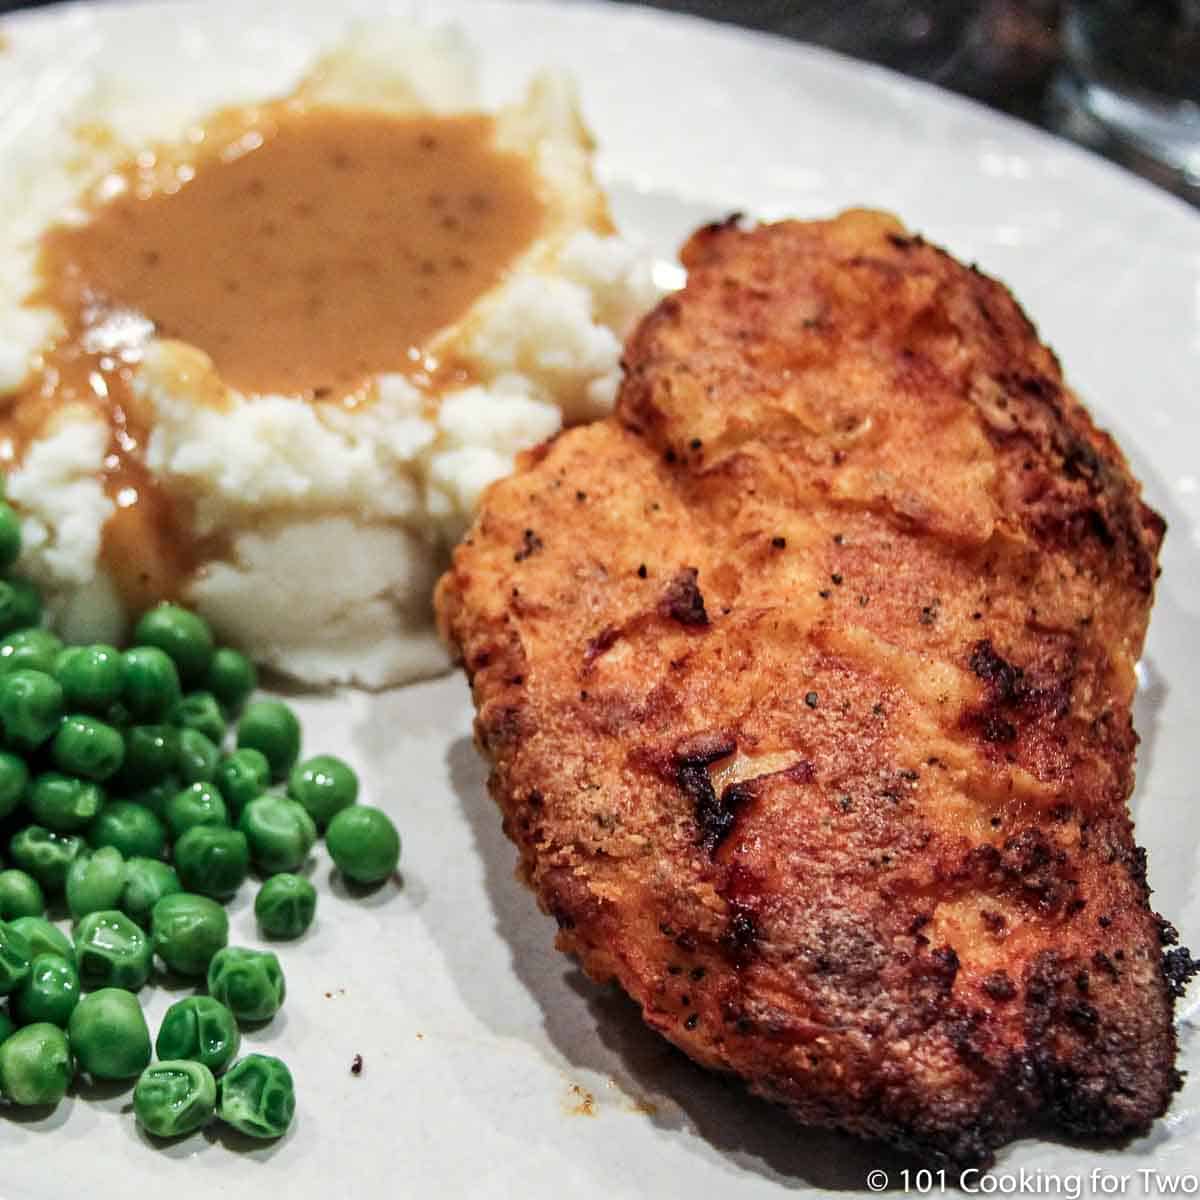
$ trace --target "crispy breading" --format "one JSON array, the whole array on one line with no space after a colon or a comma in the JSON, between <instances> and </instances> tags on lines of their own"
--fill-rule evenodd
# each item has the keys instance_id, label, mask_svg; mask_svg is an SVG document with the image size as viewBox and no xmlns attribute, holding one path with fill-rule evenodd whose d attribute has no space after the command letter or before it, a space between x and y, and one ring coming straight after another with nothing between
<instances>
[{"instance_id":1,"label":"crispy breading","mask_svg":"<svg viewBox=\"0 0 1200 1200\"><path fill-rule=\"evenodd\" d=\"M1174 931L1153 914L1127 808L1136 742L1130 712L1165 524L1141 500L1122 454L1065 387L1058 364L1007 291L879 214L855 211L829 222L704 227L684 247L688 287L659 304L630 339L617 414L531 451L513 477L494 485L437 593L442 632L460 650L478 706L477 741L493 763L491 786L531 887L561 928L558 941L597 980L617 979L651 1025L702 1064L735 1073L803 1121L877 1137L954 1167L989 1163L994 1148L1039 1120L1077 1135L1144 1132L1178 1087L1171 1005L1193 967L1185 950L1162 954Z\"/></svg>"}]
</instances>

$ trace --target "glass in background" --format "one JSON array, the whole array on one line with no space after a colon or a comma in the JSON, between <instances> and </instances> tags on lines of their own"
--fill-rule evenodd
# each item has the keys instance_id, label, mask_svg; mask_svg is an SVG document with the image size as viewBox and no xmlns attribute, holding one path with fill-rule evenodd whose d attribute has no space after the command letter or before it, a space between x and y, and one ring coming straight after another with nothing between
<instances>
[{"instance_id":1,"label":"glass in background","mask_svg":"<svg viewBox=\"0 0 1200 1200\"><path fill-rule=\"evenodd\" d=\"M1181 173L1187 183L1200 186L1200 0L1073 0L1067 5L1063 26L1064 47L1069 70L1063 86L1067 99L1116 138L1169 169Z\"/></svg>"}]
</instances>

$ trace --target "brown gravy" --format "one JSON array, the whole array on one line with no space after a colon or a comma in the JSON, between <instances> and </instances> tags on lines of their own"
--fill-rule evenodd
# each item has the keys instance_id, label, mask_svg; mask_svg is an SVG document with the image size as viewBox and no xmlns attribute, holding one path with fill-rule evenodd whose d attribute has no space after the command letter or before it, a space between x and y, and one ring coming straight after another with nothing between
<instances>
[{"instance_id":1,"label":"brown gravy","mask_svg":"<svg viewBox=\"0 0 1200 1200\"><path fill-rule=\"evenodd\" d=\"M89 207L86 224L56 226L44 236L40 252L41 289L31 302L55 308L67 332L45 355L27 390L0 402L0 434L12 459L70 402L101 410L113 431L107 483L118 510L106 529L105 557L132 610L177 592L212 549L189 544L182 521L139 463L147 428L130 384L138 356L136 342L97 338L126 317L149 320L157 335L194 345L211 357L225 384L244 392L353 399L375 373L398 371L420 376L431 367L426 352L434 335L460 318L536 237L544 214L529 162L495 148L493 119L483 115L401 117L369 111L303 108L284 103L216 117L189 156L173 150L144 155L117 174L124 190Z\"/></svg>"},{"instance_id":2,"label":"brown gravy","mask_svg":"<svg viewBox=\"0 0 1200 1200\"><path fill-rule=\"evenodd\" d=\"M110 308L126 308L149 317L160 336L178 339L205 350L228 385L249 393L348 393L377 372L411 369L414 354L493 284L537 232L542 210L527 161L495 149L492 118L481 115L402 118L374 112L281 107L199 162L178 164L174 191L134 167L124 173L127 191L99 207L84 227L59 227L48 235L43 246L44 300L70 314L98 296Z\"/></svg>"}]
</instances>

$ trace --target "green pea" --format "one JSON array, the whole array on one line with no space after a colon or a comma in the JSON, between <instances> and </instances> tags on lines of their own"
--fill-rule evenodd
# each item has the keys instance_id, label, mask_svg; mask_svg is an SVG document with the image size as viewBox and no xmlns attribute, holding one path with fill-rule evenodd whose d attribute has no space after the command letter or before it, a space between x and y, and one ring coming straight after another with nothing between
<instances>
[{"instance_id":1,"label":"green pea","mask_svg":"<svg viewBox=\"0 0 1200 1200\"><path fill-rule=\"evenodd\" d=\"M320 829L324 829L338 812L356 802L360 784L356 773L341 759L331 755L318 755L298 764L291 771L288 782L288 794L303 806Z\"/></svg>"},{"instance_id":2,"label":"green pea","mask_svg":"<svg viewBox=\"0 0 1200 1200\"><path fill-rule=\"evenodd\" d=\"M73 947L69 938L56 926L44 917L19 917L10 922L11 928L20 934L29 944L32 957L48 953L73 959Z\"/></svg>"},{"instance_id":3,"label":"green pea","mask_svg":"<svg viewBox=\"0 0 1200 1200\"><path fill-rule=\"evenodd\" d=\"M148 1133L160 1137L174 1137L190 1133L209 1123L215 1115L217 1088L212 1074L206 1066L193 1061L165 1060L148 1066L142 1073L134 1089L133 1106L136 1120Z\"/></svg>"},{"instance_id":4,"label":"green pea","mask_svg":"<svg viewBox=\"0 0 1200 1200\"><path fill-rule=\"evenodd\" d=\"M0 923L0 995L6 995L16 991L29 974L31 965L31 953L28 941L8 923Z\"/></svg>"},{"instance_id":5,"label":"green pea","mask_svg":"<svg viewBox=\"0 0 1200 1200\"><path fill-rule=\"evenodd\" d=\"M122 699L135 720L141 722L152 722L165 719L181 695L180 681L175 664L161 649L153 646L135 646L122 654Z\"/></svg>"},{"instance_id":6,"label":"green pea","mask_svg":"<svg viewBox=\"0 0 1200 1200\"><path fill-rule=\"evenodd\" d=\"M225 803L219 791L213 785L203 782L197 782L176 793L167 804L166 821L172 837L178 839L189 829L199 825L229 825Z\"/></svg>"},{"instance_id":7,"label":"green pea","mask_svg":"<svg viewBox=\"0 0 1200 1200\"><path fill-rule=\"evenodd\" d=\"M42 603L40 593L34 584L23 578L11 577L0 581L0 636L21 629L40 625L42 616Z\"/></svg>"},{"instance_id":8,"label":"green pea","mask_svg":"<svg viewBox=\"0 0 1200 1200\"><path fill-rule=\"evenodd\" d=\"M16 1026L9 1014L5 1010L0 1010L0 1044L7 1040L16 1030Z\"/></svg>"},{"instance_id":9,"label":"green pea","mask_svg":"<svg viewBox=\"0 0 1200 1200\"><path fill-rule=\"evenodd\" d=\"M56 679L45 672L23 668L0 677L0 721L9 742L14 748L29 750L40 746L56 732L63 713L63 692Z\"/></svg>"},{"instance_id":10,"label":"green pea","mask_svg":"<svg viewBox=\"0 0 1200 1200\"><path fill-rule=\"evenodd\" d=\"M23 758L7 751L0 751L0 820L16 810L24 798L29 784L29 770Z\"/></svg>"},{"instance_id":11,"label":"green pea","mask_svg":"<svg viewBox=\"0 0 1200 1200\"><path fill-rule=\"evenodd\" d=\"M248 803L266 791L270 782L270 767L265 757L260 751L250 748L244 748L224 757L219 763L213 780L226 801L229 810L236 818Z\"/></svg>"},{"instance_id":12,"label":"green pea","mask_svg":"<svg viewBox=\"0 0 1200 1200\"><path fill-rule=\"evenodd\" d=\"M26 872L14 868L0 871L0 920L8 921L22 917L43 915L45 911L45 899L41 888L37 881Z\"/></svg>"},{"instance_id":13,"label":"green pea","mask_svg":"<svg viewBox=\"0 0 1200 1200\"><path fill-rule=\"evenodd\" d=\"M241 1036L233 1015L222 1003L208 996L191 996L173 1003L163 1017L155 1044L156 1054L161 1059L182 1059L201 1063L215 1075L220 1074L236 1056L241 1042Z\"/></svg>"},{"instance_id":14,"label":"green pea","mask_svg":"<svg viewBox=\"0 0 1200 1200\"><path fill-rule=\"evenodd\" d=\"M178 670L179 677L186 682L195 683L203 679L210 668L214 652L214 641L210 627L201 617L176 604L163 603L145 613L138 622L134 631L134 642L140 647L157 647L171 657Z\"/></svg>"},{"instance_id":15,"label":"green pea","mask_svg":"<svg viewBox=\"0 0 1200 1200\"><path fill-rule=\"evenodd\" d=\"M220 648L215 652L203 686L213 694L226 709L232 712L238 711L257 686L257 674L253 663L243 654L230 648Z\"/></svg>"},{"instance_id":16,"label":"green pea","mask_svg":"<svg viewBox=\"0 0 1200 1200\"><path fill-rule=\"evenodd\" d=\"M58 1026L48 1023L34 1023L15 1032L0 1045L0 1088L12 1103L21 1106L55 1105L64 1097L74 1074L71 1049L66 1036Z\"/></svg>"},{"instance_id":17,"label":"green pea","mask_svg":"<svg viewBox=\"0 0 1200 1200\"><path fill-rule=\"evenodd\" d=\"M158 901L166 896L181 893L182 886L173 867L159 860L143 857L134 857L125 864L125 880L119 906L123 912L143 928L149 927L153 910Z\"/></svg>"},{"instance_id":18,"label":"green pea","mask_svg":"<svg viewBox=\"0 0 1200 1200\"><path fill-rule=\"evenodd\" d=\"M62 640L49 630L34 627L15 631L0 641L0 675L21 668L33 669L49 674L54 674L55 661L63 646Z\"/></svg>"},{"instance_id":19,"label":"green pea","mask_svg":"<svg viewBox=\"0 0 1200 1200\"><path fill-rule=\"evenodd\" d=\"M106 794L97 784L49 770L38 776L29 792L27 805L35 820L42 825L59 833L72 833L86 828L104 808Z\"/></svg>"},{"instance_id":20,"label":"green pea","mask_svg":"<svg viewBox=\"0 0 1200 1200\"><path fill-rule=\"evenodd\" d=\"M297 802L281 796L265 795L250 802L242 812L237 827L246 835L252 860L265 873L293 871L303 864L317 837L316 827L311 817Z\"/></svg>"},{"instance_id":21,"label":"green pea","mask_svg":"<svg viewBox=\"0 0 1200 1200\"><path fill-rule=\"evenodd\" d=\"M213 956L207 971L207 985L210 996L227 1006L240 1023L265 1021L274 1016L282 1005L286 993L285 980L277 957L273 952L226 946Z\"/></svg>"},{"instance_id":22,"label":"green pea","mask_svg":"<svg viewBox=\"0 0 1200 1200\"><path fill-rule=\"evenodd\" d=\"M92 847L113 846L126 858L139 857L157 858L162 856L166 843L166 830L162 821L146 807L126 801L117 801L105 807L89 826L87 837Z\"/></svg>"},{"instance_id":23,"label":"green pea","mask_svg":"<svg viewBox=\"0 0 1200 1200\"><path fill-rule=\"evenodd\" d=\"M180 732L180 750L178 770L182 781L186 784L203 781L207 782L213 780L220 757L220 750L211 740L197 730L184 728Z\"/></svg>"},{"instance_id":24,"label":"green pea","mask_svg":"<svg viewBox=\"0 0 1200 1200\"><path fill-rule=\"evenodd\" d=\"M104 846L89 854L82 854L73 861L67 875L65 889L68 908L72 917L77 920L87 914L116 908L121 898L125 883L125 861L119 850L111 846Z\"/></svg>"},{"instance_id":25,"label":"green pea","mask_svg":"<svg viewBox=\"0 0 1200 1200\"><path fill-rule=\"evenodd\" d=\"M67 1023L70 1042L81 1069L96 1080L122 1080L136 1077L150 1063L151 1043L148 1027L140 1003L131 992L116 987L105 987L81 998Z\"/></svg>"},{"instance_id":26,"label":"green pea","mask_svg":"<svg viewBox=\"0 0 1200 1200\"><path fill-rule=\"evenodd\" d=\"M333 818L326 832L326 845L336 865L344 876L358 883L371 884L384 880L395 870L399 860L401 848L400 838L390 818L380 809L362 805L354 805L344 809Z\"/></svg>"},{"instance_id":27,"label":"green pea","mask_svg":"<svg viewBox=\"0 0 1200 1200\"><path fill-rule=\"evenodd\" d=\"M21 553L22 541L20 519L16 512L7 501L0 501L0 569L6 569L16 562Z\"/></svg>"},{"instance_id":28,"label":"green pea","mask_svg":"<svg viewBox=\"0 0 1200 1200\"><path fill-rule=\"evenodd\" d=\"M155 904L151 919L151 934L155 950L168 968L182 975L201 976L205 974L214 955L227 945L229 925L227 913L217 902L203 895L181 892L165 896Z\"/></svg>"},{"instance_id":29,"label":"green pea","mask_svg":"<svg viewBox=\"0 0 1200 1200\"><path fill-rule=\"evenodd\" d=\"M222 742L226 732L226 722L217 698L209 691L194 691L182 697L172 710L170 717L171 722L183 729L194 729L219 746Z\"/></svg>"},{"instance_id":30,"label":"green pea","mask_svg":"<svg viewBox=\"0 0 1200 1200\"><path fill-rule=\"evenodd\" d=\"M173 774L177 769L179 754L179 729L167 724L132 725L125 732L125 758L119 781L123 788L141 788L157 783Z\"/></svg>"},{"instance_id":31,"label":"green pea","mask_svg":"<svg viewBox=\"0 0 1200 1200\"><path fill-rule=\"evenodd\" d=\"M234 1064L221 1081L217 1113L221 1120L249 1136L266 1139L282 1136L291 1124L295 1109L294 1083L286 1065L278 1058L252 1053Z\"/></svg>"},{"instance_id":32,"label":"green pea","mask_svg":"<svg viewBox=\"0 0 1200 1200\"><path fill-rule=\"evenodd\" d=\"M92 716L81 714L73 714L64 718L52 742L52 755L56 764L62 771L102 782L114 775L123 763L125 750L123 737L118 730Z\"/></svg>"},{"instance_id":33,"label":"green pea","mask_svg":"<svg viewBox=\"0 0 1200 1200\"><path fill-rule=\"evenodd\" d=\"M292 710L285 704L277 700L264 699L248 703L237 728L237 747L258 749L267 759L273 779L283 779L298 759L301 737L299 721Z\"/></svg>"},{"instance_id":34,"label":"green pea","mask_svg":"<svg viewBox=\"0 0 1200 1200\"><path fill-rule=\"evenodd\" d=\"M267 937L290 940L301 936L310 926L314 917L317 898L316 890L305 877L289 873L279 873L266 880L260 889L255 901L254 910L260 928Z\"/></svg>"},{"instance_id":35,"label":"green pea","mask_svg":"<svg viewBox=\"0 0 1200 1200\"><path fill-rule=\"evenodd\" d=\"M9 844L10 854L16 866L33 876L46 892L57 895L62 892L71 862L84 848L83 840L72 834L61 834L38 825L29 825L14 835Z\"/></svg>"},{"instance_id":36,"label":"green pea","mask_svg":"<svg viewBox=\"0 0 1200 1200\"><path fill-rule=\"evenodd\" d=\"M75 959L83 987L87 990L99 988L114 988L135 991L144 985L150 974L153 952L151 941L145 932L120 911L105 910L86 914L75 928Z\"/></svg>"},{"instance_id":37,"label":"green pea","mask_svg":"<svg viewBox=\"0 0 1200 1200\"><path fill-rule=\"evenodd\" d=\"M219 899L226 899L232 896L247 876L249 869L249 850L246 837L241 831L219 826L204 825L194 827L183 834L174 847L174 861L180 879L186 890Z\"/></svg>"},{"instance_id":38,"label":"green pea","mask_svg":"<svg viewBox=\"0 0 1200 1200\"><path fill-rule=\"evenodd\" d=\"M22 1026L45 1022L65 1028L81 994L78 972L72 960L56 954L42 954L33 958L29 974L13 995L11 1002L14 1016Z\"/></svg>"},{"instance_id":39,"label":"green pea","mask_svg":"<svg viewBox=\"0 0 1200 1200\"><path fill-rule=\"evenodd\" d=\"M104 713L121 697L123 683L123 672L120 652L111 645L97 643L92 645L71 647L57 657L54 672L64 692L64 702L68 707L89 712Z\"/></svg>"}]
</instances>

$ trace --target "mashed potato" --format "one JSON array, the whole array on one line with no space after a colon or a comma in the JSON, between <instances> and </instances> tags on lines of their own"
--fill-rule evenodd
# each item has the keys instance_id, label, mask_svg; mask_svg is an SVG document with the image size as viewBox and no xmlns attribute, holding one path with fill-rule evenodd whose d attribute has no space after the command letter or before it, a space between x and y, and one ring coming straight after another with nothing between
<instances>
[{"instance_id":1,"label":"mashed potato","mask_svg":"<svg viewBox=\"0 0 1200 1200\"><path fill-rule=\"evenodd\" d=\"M181 598L209 618L223 638L249 651L261 662L308 683L355 682L374 687L416 679L443 670L448 663L432 629L430 593L437 574L488 484L510 471L516 454L569 424L601 416L614 402L623 334L655 297L646 260L610 230L605 203L591 176L590 141L568 80L544 75L533 82L524 98L495 114L496 143L528 159L546 206L540 230L500 280L432 340L428 352L461 368L451 383L432 393L406 373L378 373L355 405L292 394L248 394L231 387L202 348L166 338L125 313L113 344L137 346L132 386L149 424L138 458L186 524L171 534L221 548L184 579ZM104 551L105 526L138 491L105 483L112 450L110 424L84 405L55 413L9 471L8 495L24 516L24 568L48 592L53 617L72 637L116 638L130 618L117 564ZM456 35L391 26L366 28L318 63L296 93L306 105L449 114L477 110L474 62ZM9 304L0 314L10 350L0 365L0 392L19 387L40 347L63 330L53 310ZM24 300L34 290L32 229L27 214L19 247ZM38 230L61 211L63 179L45 189ZM86 169L118 163L118 149L92 149Z\"/></svg>"}]
</instances>

